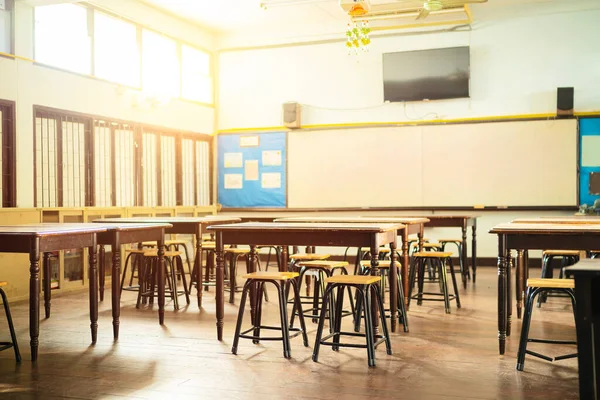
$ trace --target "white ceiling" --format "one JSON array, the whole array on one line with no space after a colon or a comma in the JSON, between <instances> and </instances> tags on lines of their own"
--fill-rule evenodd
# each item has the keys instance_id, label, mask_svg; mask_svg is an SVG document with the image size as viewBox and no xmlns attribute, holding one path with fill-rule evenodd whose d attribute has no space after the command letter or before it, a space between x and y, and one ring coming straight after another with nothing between
<instances>
[{"instance_id":1,"label":"white ceiling","mask_svg":"<svg viewBox=\"0 0 600 400\"><path fill-rule=\"evenodd\" d=\"M304 0L309 3L283 6L270 7L265 10L260 7L262 2L273 3L290 0L150 0L138 0L184 19L191 21L205 28L218 32L236 32L243 31L252 36L252 30L261 31L275 27L284 27L288 25L308 24L313 25L338 25L342 30L350 19L339 6L339 0L322 0L318 1ZM473 4L471 7L476 18L479 12L487 13L493 11L505 11L509 8L516 10L525 8L561 5L561 7L572 7L582 3L600 3L598 0L489 0L484 4ZM394 2L399 0L371 0L372 4Z\"/></svg>"}]
</instances>

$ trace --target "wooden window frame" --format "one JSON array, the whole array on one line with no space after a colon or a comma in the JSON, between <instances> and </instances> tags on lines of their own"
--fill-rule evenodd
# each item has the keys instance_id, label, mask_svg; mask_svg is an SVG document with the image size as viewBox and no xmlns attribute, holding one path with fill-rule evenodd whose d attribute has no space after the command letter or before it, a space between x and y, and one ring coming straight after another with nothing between
<instances>
[{"instance_id":1,"label":"wooden window frame","mask_svg":"<svg viewBox=\"0 0 600 400\"><path fill-rule=\"evenodd\" d=\"M16 104L14 101L0 100L0 109L2 109L2 118L0 122L2 125L2 152L2 179L0 182L2 185L2 208L17 207L17 195L16 178L17 174L16 165ZM7 167L10 173L5 172ZM8 114L8 119L3 115ZM7 148L6 153L3 151Z\"/></svg>"}]
</instances>

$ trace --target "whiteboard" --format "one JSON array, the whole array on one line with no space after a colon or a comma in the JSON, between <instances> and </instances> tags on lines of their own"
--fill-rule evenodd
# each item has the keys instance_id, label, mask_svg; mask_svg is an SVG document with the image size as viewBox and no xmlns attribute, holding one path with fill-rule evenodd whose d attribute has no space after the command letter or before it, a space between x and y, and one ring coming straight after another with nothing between
<instances>
[{"instance_id":1,"label":"whiteboard","mask_svg":"<svg viewBox=\"0 0 600 400\"><path fill-rule=\"evenodd\" d=\"M577 206L577 120L547 120L467 124L305 131L289 132L288 163L288 208L359 207L470 207L482 205L487 207L506 206Z\"/></svg>"}]
</instances>

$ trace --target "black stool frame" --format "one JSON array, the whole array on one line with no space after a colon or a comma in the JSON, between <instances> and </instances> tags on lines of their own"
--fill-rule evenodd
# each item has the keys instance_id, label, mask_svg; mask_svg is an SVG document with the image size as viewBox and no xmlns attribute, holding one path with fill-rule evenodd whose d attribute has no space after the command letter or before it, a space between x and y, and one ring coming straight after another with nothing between
<instances>
[{"instance_id":1,"label":"black stool frame","mask_svg":"<svg viewBox=\"0 0 600 400\"><path fill-rule=\"evenodd\" d=\"M445 259L424 257L414 257L411 267L409 275L410 282L409 286L408 307L410 307L411 299L417 299L417 305L422 305L422 301L443 301L445 305L445 312L451 314L450 304L450 300L456 300L457 308L461 308L459 293L454 268L451 257L446 257ZM440 280L439 283L442 293L424 292L424 279L425 261L429 258L439 269ZM447 282L446 261L447 261L450 272L454 290L454 294L449 294ZM418 270L418 293L415 295L412 294ZM424 298L423 295L434 296L443 296L443 298Z\"/></svg>"},{"instance_id":2,"label":"black stool frame","mask_svg":"<svg viewBox=\"0 0 600 400\"><path fill-rule=\"evenodd\" d=\"M5 292L0 287L0 295L2 299L6 316L8 322L11 338L11 342L0 342L0 351L7 350L5 349L13 348L14 350L16 360L19 364L21 361L21 357L18 345L11 314L10 312L9 305Z\"/></svg>"}]
</instances>

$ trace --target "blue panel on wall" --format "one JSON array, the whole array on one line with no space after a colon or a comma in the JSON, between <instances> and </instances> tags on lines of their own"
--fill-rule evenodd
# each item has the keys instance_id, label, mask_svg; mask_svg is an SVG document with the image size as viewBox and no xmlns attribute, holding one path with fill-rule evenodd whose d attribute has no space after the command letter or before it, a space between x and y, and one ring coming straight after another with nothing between
<instances>
[{"instance_id":1,"label":"blue panel on wall","mask_svg":"<svg viewBox=\"0 0 600 400\"><path fill-rule=\"evenodd\" d=\"M600 172L600 167L594 166L582 166L581 164L583 145L582 136L600 136L600 118L584 118L579 120L580 148L580 172L579 191L580 195L579 204L586 204L590 206L593 205L595 200L600 199L600 195L594 195L589 193L589 174L592 172Z\"/></svg>"},{"instance_id":2,"label":"blue panel on wall","mask_svg":"<svg viewBox=\"0 0 600 400\"><path fill-rule=\"evenodd\" d=\"M287 206L287 161L286 146L287 134L283 132L272 132L274 133L246 134L227 134L218 136L218 203L227 208L270 208L279 207L283 208ZM264 188L263 179L265 173L272 177L279 175L281 180L278 188L272 184L268 184ZM245 167L247 160L258 166L258 175L253 177L246 175ZM226 156L231 157L227 168L225 164ZM279 152L281 162L277 165L277 152ZM232 184L229 179L233 177L238 180ZM242 145L241 141L245 141L249 146ZM229 183L226 189L226 177ZM253 175L252 168L249 172ZM257 139L257 143L251 143ZM247 180L248 176L253 180ZM241 165L239 163L241 154Z\"/></svg>"}]
</instances>

